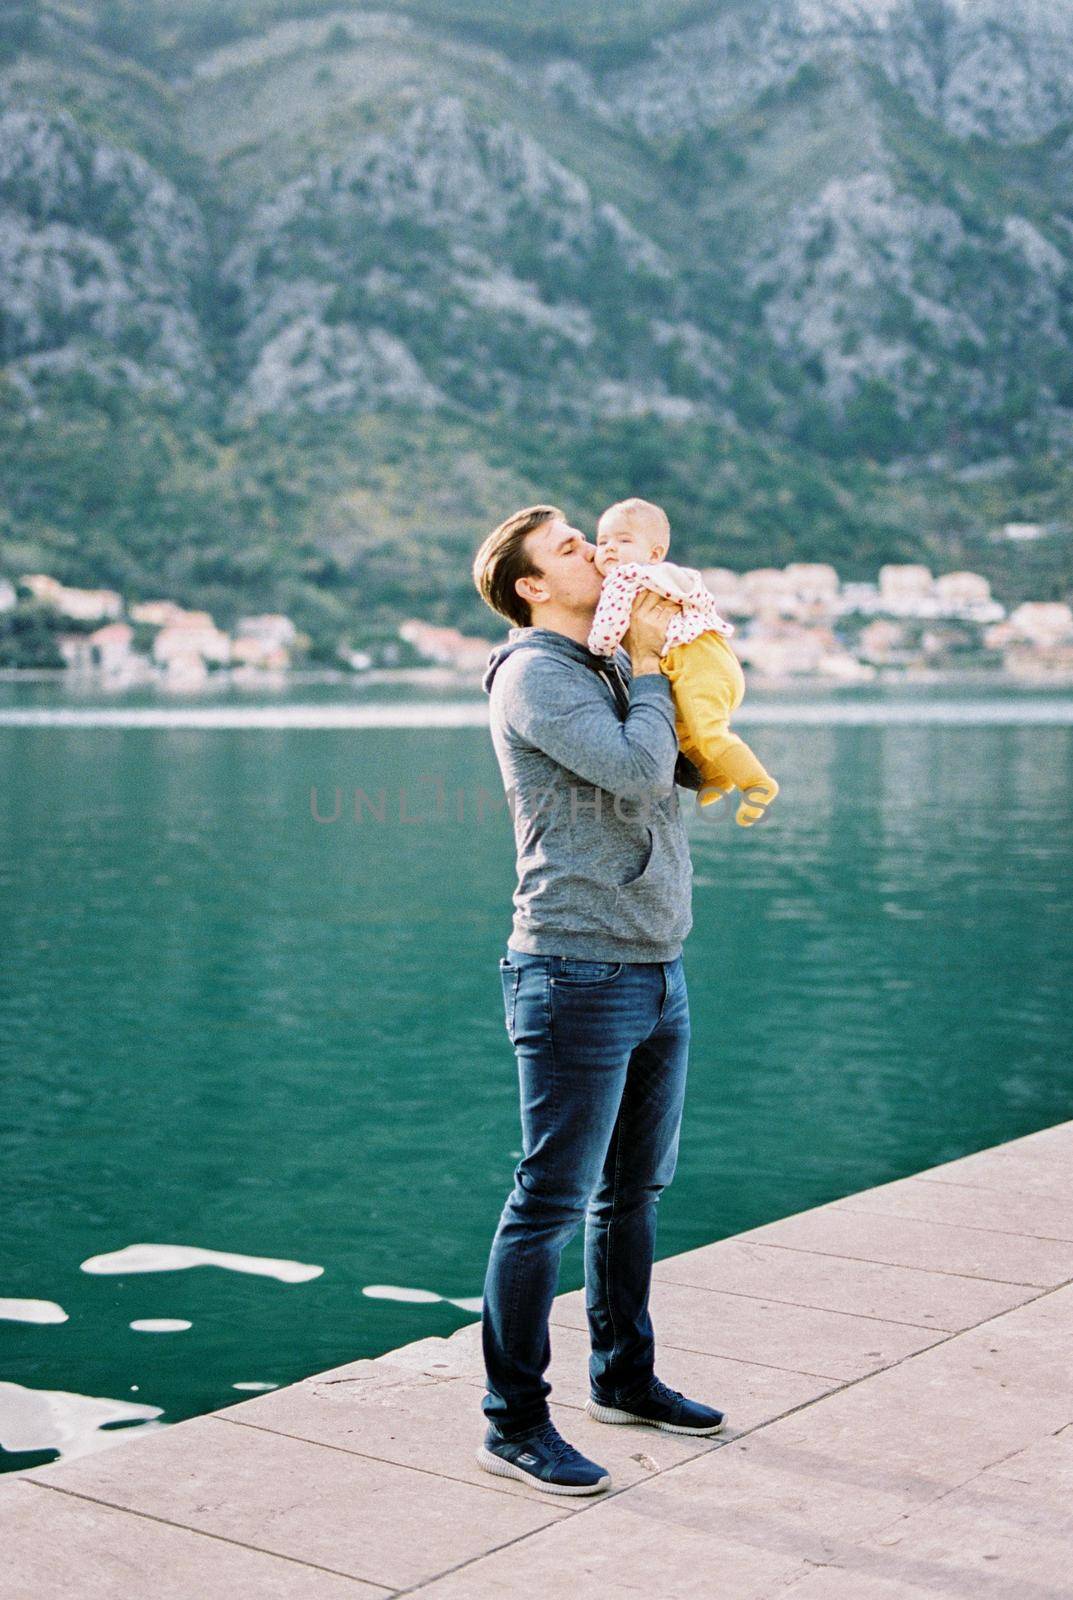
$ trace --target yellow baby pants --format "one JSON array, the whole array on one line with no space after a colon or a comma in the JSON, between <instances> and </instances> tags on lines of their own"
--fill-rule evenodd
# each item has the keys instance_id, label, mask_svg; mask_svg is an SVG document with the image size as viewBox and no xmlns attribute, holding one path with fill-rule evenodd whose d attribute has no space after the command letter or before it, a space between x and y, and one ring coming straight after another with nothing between
<instances>
[{"instance_id":1,"label":"yellow baby pants","mask_svg":"<svg viewBox=\"0 0 1073 1600\"><path fill-rule=\"evenodd\" d=\"M660 661L660 669L670 681L676 712L676 729L681 750L699 770L706 784L697 797L700 805L712 804L733 787L753 791L739 806L735 819L745 827L758 819L780 788L747 744L729 728L729 717L744 699L745 681L739 659L723 634L709 630L688 643L673 645Z\"/></svg>"}]
</instances>

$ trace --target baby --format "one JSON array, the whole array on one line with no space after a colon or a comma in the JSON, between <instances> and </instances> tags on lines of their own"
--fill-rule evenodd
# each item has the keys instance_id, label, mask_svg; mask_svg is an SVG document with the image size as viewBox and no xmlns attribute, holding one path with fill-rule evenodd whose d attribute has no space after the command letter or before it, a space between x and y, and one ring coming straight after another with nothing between
<instances>
[{"instance_id":1,"label":"baby","mask_svg":"<svg viewBox=\"0 0 1073 1600\"><path fill-rule=\"evenodd\" d=\"M729 728L729 716L740 704L744 694L744 678L738 657L727 641L735 627L720 616L699 572L663 560L670 542L670 522L660 506L632 497L609 507L598 520L595 565L605 580L587 643L593 654L611 656L628 628L637 590L647 588L681 605L670 621L659 667L670 681L676 709L676 728L681 750L699 770L705 782L697 797L700 805L714 804L735 786L744 792L735 817L740 826L750 826L762 817L780 788L746 743Z\"/></svg>"}]
</instances>

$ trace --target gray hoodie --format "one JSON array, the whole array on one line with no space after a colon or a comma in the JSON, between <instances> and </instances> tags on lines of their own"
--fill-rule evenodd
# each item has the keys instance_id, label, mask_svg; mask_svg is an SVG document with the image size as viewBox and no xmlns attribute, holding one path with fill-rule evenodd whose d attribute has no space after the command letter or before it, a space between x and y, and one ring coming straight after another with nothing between
<instances>
[{"instance_id":1,"label":"gray hoodie","mask_svg":"<svg viewBox=\"0 0 1073 1600\"><path fill-rule=\"evenodd\" d=\"M632 683L629 656L620 646L612 659L595 655L583 645L551 629L512 627L506 642L492 650L482 684L490 698L491 735L514 823L518 879L510 944L519 951L631 962L662 962L676 959L692 926L692 864L675 782L699 789L700 774L678 751L671 686L663 673L645 674Z\"/></svg>"}]
</instances>

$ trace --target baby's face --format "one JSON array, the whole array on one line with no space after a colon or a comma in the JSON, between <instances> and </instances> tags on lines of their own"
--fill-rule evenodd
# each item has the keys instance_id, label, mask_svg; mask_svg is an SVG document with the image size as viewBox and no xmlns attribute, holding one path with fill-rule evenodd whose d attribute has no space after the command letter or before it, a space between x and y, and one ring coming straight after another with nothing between
<instances>
[{"instance_id":1,"label":"baby's face","mask_svg":"<svg viewBox=\"0 0 1073 1600\"><path fill-rule=\"evenodd\" d=\"M602 575L606 575L623 562L647 563L662 560L663 548L655 528L645 528L644 522L636 518L628 520L621 516L606 516L600 520L597 531L595 565Z\"/></svg>"}]
</instances>

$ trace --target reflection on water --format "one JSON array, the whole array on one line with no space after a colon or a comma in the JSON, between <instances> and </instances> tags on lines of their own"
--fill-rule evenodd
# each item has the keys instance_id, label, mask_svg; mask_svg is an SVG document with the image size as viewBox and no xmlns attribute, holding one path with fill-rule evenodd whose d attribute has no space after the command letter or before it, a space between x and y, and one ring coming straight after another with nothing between
<instances>
[{"instance_id":1,"label":"reflection on water","mask_svg":"<svg viewBox=\"0 0 1073 1600\"><path fill-rule=\"evenodd\" d=\"M230 1400L457 1326L477 1315L489 1243L518 1158L517 1084L495 965L509 935L514 848L507 808L387 811L316 824L309 792L399 791L436 777L448 792L502 791L485 727L0 728L4 789L0 817L0 1029L8 1063L2 1159L18 1178L4 1207L9 1263L0 1310L0 1437L7 1466L24 1466L227 1404ZM789 717L756 720L749 741L783 787L770 816L748 831L683 797L696 867L693 930L684 950L694 1023L690 1081L676 1178L661 1201L658 1254L667 1255L1073 1116L1069 1043L1073 728L1032 719L1024 700L1019 721L912 719L812 725ZM581 1239L565 1253L560 1288L582 1283Z\"/></svg>"},{"instance_id":2,"label":"reflection on water","mask_svg":"<svg viewBox=\"0 0 1073 1600\"><path fill-rule=\"evenodd\" d=\"M362 1293L368 1297L395 1300L416 1304L430 1304L440 1301L455 1305L464 1310L481 1313L483 1303L482 1296L470 1297L454 1297L444 1296L432 1291L418 1288L379 1284L363 1286Z\"/></svg>"},{"instance_id":3,"label":"reflection on water","mask_svg":"<svg viewBox=\"0 0 1073 1600\"><path fill-rule=\"evenodd\" d=\"M0 1448L21 1459L40 1452L53 1452L49 1459L71 1459L125 1442L126 1434L158 1430L162 1424L149 1420L161 1415L161 1407L67 1392L25 1387L14 1383L0 1382Z\"/></svg>"},{"instance_id":4,"label":"reflection on water","mask_svg":"<svg viewBox=\"0 0 1073 1600\"><path fill-rule=\"evenodd\" d=\"M44 1324L64 1322L68 1320L68 1313L54 1302L40 1299L0 1298L0 1320L5 1320Z\"/></svg>"},{"instance_id":5,"label":"reflection on water","mask_svg":"<svg viewBox=\"0 0 1073 1600\"><path fill-rule=\"evenodd\" d=\"M94 1274L128 1274L179 1270L205 1265L217 1266L233 1271L263 1275L288 1283L300 1283L321 1275L324 1267L283 1260L277 1260L188 1246L143 1244L134 1244L122 1249L89 1258L81 1264L83 1271Z\"/></svg>"}]
</instances>

